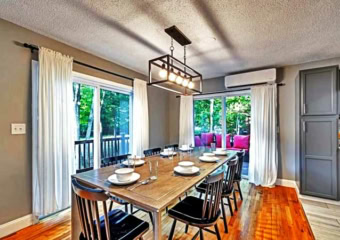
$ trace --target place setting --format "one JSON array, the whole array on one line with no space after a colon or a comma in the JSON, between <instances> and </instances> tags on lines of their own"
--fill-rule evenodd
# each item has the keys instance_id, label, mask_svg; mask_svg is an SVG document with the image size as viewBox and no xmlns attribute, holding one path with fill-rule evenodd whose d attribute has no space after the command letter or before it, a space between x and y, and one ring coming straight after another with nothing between
<instances>
[{"instance_id":1,"label":"place setting","mask_svg":"<svg viewBox=\"0 0 340 240\"><path fill-rule=\"evenodd\" d=\"M227 156L228 154L227 149L225 148L216 148L216 150L212 152L216 155L221 156Z\"/></svg>"},{"instance_id":2,"label":"place setting","mask_svg":"<svg viewBox=\"0 0 340 240\"><path fill-rule=\"evenodd\" d=\"M172 158L172 157L177 155L177 152L173 150L175 149L173 148L166 148L159 154L163 157L168 157Z\"/></svg>"},{"instance_id":3,"label":"place setting","mask_svg":"<svg viewBox=\"0 0 340 240\"><path fill-rule=\"evenodd\" d=\"M212 162L210 163L216 162L220 160L218 157L216 157L214 153L206 152L208 153L203 153L203 155L199 157L199 160L203 162Z\"/></svg>"},{"instance_id":4,"label":"place setting","mask_svg":"<svg viewBox=\"0 0 340 240\"><path fill-rule=\"evenodd\" d=\"M194 148L190 145L191 146L187 145L182 145L179 149L180 151L185 152L189 152L194 150Z\"/></svg>"},{"instance_id":5,"label":"place setting","mask_svg":"<svg viewBox=\"0 0 340 240\"><path fill-rule=\"evenodd\" d=\"M194 163L190 161L180 161L177 166L174 167L174 176L178 175L183 176L187 176L198 175L200 171L200 168L196 166L194 166Z\"/></svg>"},{"instance_id":6,"label":"place setting","mask_svg":"<svg viewBox=\"0 0 340 240\"><path fill-rule=\"evenodd\" d=\"M145 160L141 159L143 158L139 156L133 156L135 157L130 157L126 160L122 162L123 165L128 167L134 165L132 166L138 167L143 166L145 164Z\"/></svg>"}]
</instances>

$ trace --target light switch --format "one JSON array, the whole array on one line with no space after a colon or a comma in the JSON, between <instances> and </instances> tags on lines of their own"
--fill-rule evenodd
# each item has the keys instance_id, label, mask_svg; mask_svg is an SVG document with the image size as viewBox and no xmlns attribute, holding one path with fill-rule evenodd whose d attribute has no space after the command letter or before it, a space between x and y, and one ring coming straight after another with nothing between
<instances>
[{"instance_id":1,"label":"light switch","mask_svg":"<svg viewBox=\"0 0 340 240\"><path fill-rule=\"evenodd\" d=\"M17 134L26 134L26 124L22 123L12 123L11 126L11 133L12 135Z\"/></svg>"}]
</instances>

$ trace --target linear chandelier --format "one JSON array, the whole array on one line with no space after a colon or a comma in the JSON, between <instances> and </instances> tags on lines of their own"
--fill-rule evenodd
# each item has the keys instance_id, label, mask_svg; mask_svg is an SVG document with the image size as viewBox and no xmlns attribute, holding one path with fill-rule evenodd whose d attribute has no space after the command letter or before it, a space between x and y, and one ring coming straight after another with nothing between
<instances>
[{"instance_id":1,"label":"linear chandelier","mask_svg":"<svg viewBox=\"0 0 340 240\"><path fill-rule=\"evenodd\" d=\"M158 87L180 94L189 95L202 93L202 75L198 72L186 64L186 46L192 43L175 25L171 27L164 30L171 38L171 43L170 50L171 54L164 55L149 61L149 80L148 85L152 85ZM177 41L183 48L184 51L183 62L179 60L173 56L174 48L173 44L173 40Z\"/></svg>"}]
</instances>

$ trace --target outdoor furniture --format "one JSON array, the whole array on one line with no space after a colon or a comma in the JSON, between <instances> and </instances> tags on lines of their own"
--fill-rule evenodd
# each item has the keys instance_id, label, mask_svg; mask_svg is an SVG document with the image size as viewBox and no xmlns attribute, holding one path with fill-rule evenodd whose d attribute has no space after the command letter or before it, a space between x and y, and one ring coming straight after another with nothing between
<instances>
[{"instance_id":1,"label":"outdoor furniture","mask_svg":"<svg viewBox=\"0 0 340 240\"><path fill-rule=\"evenodd\" d=\"M109 198L106 194L104 190L91 188L83 185L75 179L72 179L72 187L76 197L76 203L79 214L78 217L82 229L79 238L80 240L103 239L109 240L110 239L124 239L128 240L135 239L140 239L149 228L149 224L146 222L141 220L118 209L107 212L106 201ZM103 216L99 218L98 202L102 202L103 212Z\"/></svg>"},{"instance_id":2,"label":"outdoor furniture","mask_svg":"<svg viewBox=\"0 0 340 240\"><path fill-rule=\"evenodd\" d=\"M173 224L168 239L172 240L177 220L182 222L186 224L186 233L188 228L188 224L199 228L199 232L194 236L194 240L200 233L200 239L203 240L203 230L213 233L217 235L217 239L221 240L220 234L218 228L217 222L221 214L220 205L223 184L224 172L219 172L218 174L212 175L208 177L205 181L206 185L207 193L204 200L196 197L190 196L181 201L168 211L169 217L174 218ZM214 226L215 232L205 228Z\"/></svg>"}]
</instances>

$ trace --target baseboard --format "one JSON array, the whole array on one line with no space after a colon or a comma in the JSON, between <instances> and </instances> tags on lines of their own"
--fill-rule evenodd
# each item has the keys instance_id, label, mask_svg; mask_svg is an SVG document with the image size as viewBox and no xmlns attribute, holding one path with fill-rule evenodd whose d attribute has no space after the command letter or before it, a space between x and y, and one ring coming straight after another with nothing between
<instances>
[{"instance_id":1,"label":"baseboard","mask_svg":"<svg viewBox=\"0 0 340 240\"><path fill-rule=\"evenodd\" d=\"M22 229L32 225L33 223L33 218L32 214L28 214L30 215L27 215L9 222L0 225L0 238L4 237Z\"/></svg>"},{"instance_id":2,"label":"baseboard","mask_svg":"<svg viewBox=\"0 0 340 240\"><path fill-rule=\"evenodd\" d=\"M296 189L297 187L296 182L294 180L282 179L277 179L276 181L276 185L288 187L294 188Z\"/></svg>"}]
</instances>

